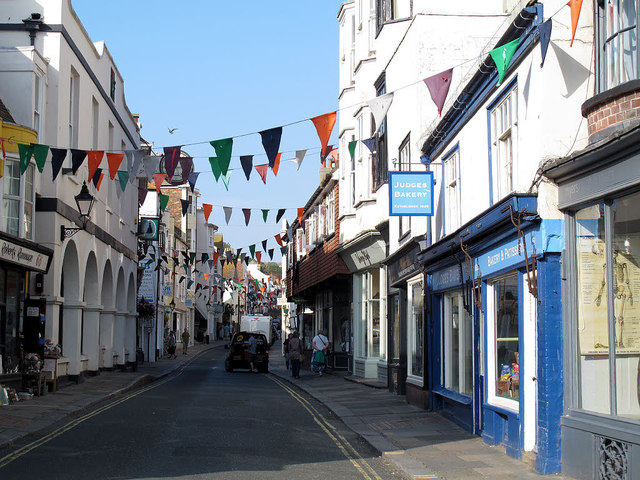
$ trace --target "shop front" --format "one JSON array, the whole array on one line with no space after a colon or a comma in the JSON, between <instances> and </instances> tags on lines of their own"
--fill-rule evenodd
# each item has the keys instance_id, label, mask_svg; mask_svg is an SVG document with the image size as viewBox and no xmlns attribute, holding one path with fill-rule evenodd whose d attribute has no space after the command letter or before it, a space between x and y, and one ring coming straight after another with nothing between
<instances>
[{"instance_id":1,"label":"shop front","mask_svg":"<svg viewBox=\"0 0 640 480\"><path fill-rule=\"evenodd\" d=\"M548 166L544 174L559 185L559 205L565 214L566 234L566 248L563 289L567 298L564 304L565 392L565 407L561 423L563 443L562 455L563 473L580 478L637 478L640 474L640 300L640 180L640 127L621 131L608 141L593 145L569 158L561 159Z\"/></svg>"}]
</instances>

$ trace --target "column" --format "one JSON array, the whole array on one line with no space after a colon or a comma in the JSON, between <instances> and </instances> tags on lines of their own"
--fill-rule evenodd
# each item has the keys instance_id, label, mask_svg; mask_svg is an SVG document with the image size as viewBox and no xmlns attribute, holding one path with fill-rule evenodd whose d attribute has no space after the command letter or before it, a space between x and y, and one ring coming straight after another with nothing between
<instances>
[{"instance_id":1,"label":"column","mask_svg":"<svg viewBox=\"0 0 640 480\"><path fill-rule=\"evenodd\" d=\"M127 363L136 363L136 331L137 313L129 313L131 312L125 314L124 319L125 324L124 339L124 347L128 355L127 359Z\"/></svg>"},{"instance_id":2,"label":"column","mask_svg":"<svg viewBox=\"0 0 640 480\"><path fill-rule=\"evenodd\" d=\"M117 311L114 316L114 352L117 356L116 358L117 366L122 367L126 365L127 357L125 350L125 318L128 313L121 311ZM131 353L135 354L135 351Z\"/></svg>"},{"instance_id":3,"label":"column","mask_svg":"<svg viewBox=\"0 0 640 480\"><path fill-rule=\"evenodd\" d=\"M82 353L88 357L88 362L87 367L90 372L96 372L99 370L100 346L100 313L103 307L96 305L84 307L82 341L83 349Z\"/></svg>"},{"instance_id":4,"label":"column","mask_svg":"<svg viewBox=\"0 0 640 480\"><path fill-rule=\"evenodd\" d=\"M100 348L102 352L102 361L99 368L112 369L114 365L113 357L114 351L114 331L115 315L116 311L112 309L103 309L100 315L99 325L100 335Z\"/></svg>"},{"instance_id":5,"label":"column","mask_svg":"<svg viewBox=\"0 0 640 480\"><path fill-rule=\"evenodd\" d=\"M83 303L74 304L70 302L63 303L63 337L62 341L63 347L63 355L69 360L68 375L72 375L76 376L80 374L81 346L82 317Z\"/></svg>"}]
</instances>

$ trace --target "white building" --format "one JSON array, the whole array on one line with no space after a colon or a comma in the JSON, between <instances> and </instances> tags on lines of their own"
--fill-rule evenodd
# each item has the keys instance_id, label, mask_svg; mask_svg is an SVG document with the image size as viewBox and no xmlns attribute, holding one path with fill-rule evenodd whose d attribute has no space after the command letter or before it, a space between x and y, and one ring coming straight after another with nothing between
<instances>
[{"instance_id":1,"label":"white building","mask_svg":"<svg viewBox=\"0 0 640 480\"><path fill-rule=\"evenodd\" d=\"M137 188L131 184L119 195L119 182L110 180L106 158L102 162L104 177L99 190L93 186L86 161L72 173L72 149L104 152L122 153L138 149L140 141L137 123L124 101L124 82L104 42L92 42L73 10L70 0L35 1L29 0L2 1L0 37L0 94L18 123L32 128L38 132L38 143L67 152L61 170L53 182L51 152L42 173L36 172L32 160L25 178L33 178L33 188L22 191L28 203L19 213L21 225L34 227L25 230L26 236L54 251L54 259L40 292L31 285L30 296L46 299L45 337L62 346L62 358L57 360L58 374L76 376L86 371L95 372L102 368L122 367L135 360L136 340L136 286L137 244L136 240ZM84 228L70 237L61 233L61 228L83 226L74 201L85 181L96 201ZM21 180L21 188L28 188Z\"/></svg>"}]
</instances>

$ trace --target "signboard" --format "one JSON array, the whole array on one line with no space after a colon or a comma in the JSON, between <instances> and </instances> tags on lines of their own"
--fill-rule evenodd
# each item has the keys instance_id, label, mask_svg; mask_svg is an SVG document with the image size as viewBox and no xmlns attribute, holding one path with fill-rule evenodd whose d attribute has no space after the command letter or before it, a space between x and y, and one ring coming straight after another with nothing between
<instances>
[{"instance_id":1,"label":"signboard","mask_svg":"<svg viewBox=\"0 0 640 480\"><path fill-rule=\"evenodd\" d=\"M433 172L421 172L389 171L389 216L432 216L434 207L433 190Z\"/></svg>"},{"instance_id":2,"label":"signboard","mask_svg":"<svg viewBox=\"0 0 640 480\"><path fill-rule=\"evenodd\" d=\"M162 293L161 291L162 296L173 296L173 294L172 285L162 285Z\"/></svg>"},{"instance_id":3,"label":"signboard","mask_svg":"<svg viewBox=\"0 0 640 480\"><path fill-rule=\"evenodd\" d=\"M154 303L156 302L157 282L157 272L156 270L157 260L148 255L143 260L139 262L139 266L144 267L142 278L138 292L138 301L140 301L143 296L146 302Z\"/></svg>"},{"instance_id":4,"label":"signboard","mask_svg":"<svg viewBox=\"0 0 640 480\"><path fill-rule=\"evenodd\" d=\"M0 243L0 260L16 264L33 271L45 273L47 271L51 256L3 239Z\"/></svg>"},{"instance_id":5,"label":"signboard","mask_svg":"<svg viewBox=\"0 0 640 480\"><path fill-rule=\"evenodd\" d=\"M158 240L159 222L159 218L154 218L142 217L140 220L139 233L138 237L142 240L154 241Z\"/></svg>"}]
</instances>

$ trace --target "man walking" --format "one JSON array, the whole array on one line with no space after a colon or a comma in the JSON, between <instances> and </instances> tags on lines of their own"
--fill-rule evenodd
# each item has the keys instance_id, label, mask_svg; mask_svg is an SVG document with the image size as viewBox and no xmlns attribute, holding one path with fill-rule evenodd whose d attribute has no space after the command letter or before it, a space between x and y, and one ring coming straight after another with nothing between
<instances>
[{"instance_id":1,"label":"man walking","mask_svg":"<svg viewBox=\"0 0 640 480\"><path fill-rule=\"evenodd\" d=\"M183 355L187 355L187 351L189 343L190 338L190 334L187 328L186 326L181 336L181 338L183 346Z\"/></svg>"}]
</instances>

